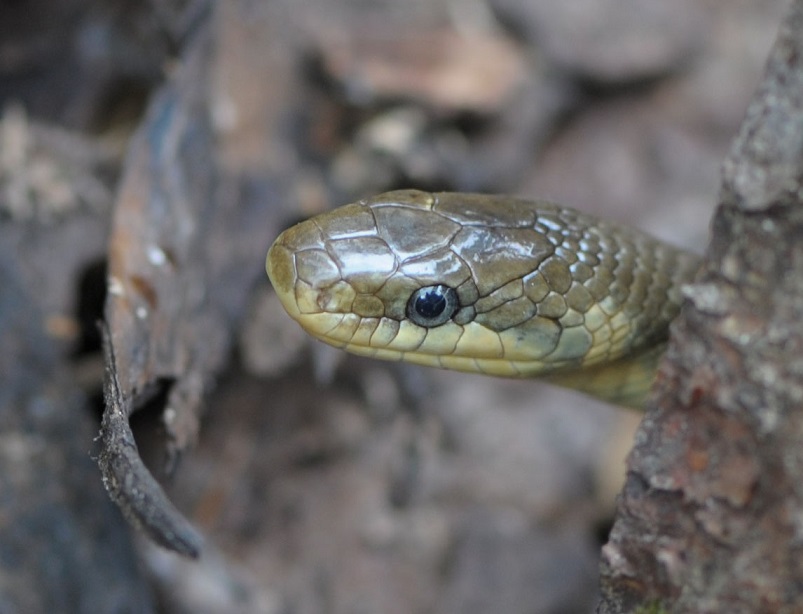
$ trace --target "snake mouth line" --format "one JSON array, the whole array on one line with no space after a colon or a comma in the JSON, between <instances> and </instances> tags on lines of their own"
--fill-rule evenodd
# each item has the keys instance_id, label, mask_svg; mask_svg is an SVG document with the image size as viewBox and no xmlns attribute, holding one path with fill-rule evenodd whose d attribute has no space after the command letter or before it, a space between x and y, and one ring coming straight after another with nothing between
<instances>
[{"instance_id":1,"label":"snake mouth line","mask_svg":"<svg viewBox=\"0 0 803 614\"><path fill-rule=\"evenodd\" d=\"M331 346L362 356L397 362L401 361L421 365L465 372L512 378L522 378L553 373L578 367L577 360L540 360L533 358L521 360L514 360L505 357L502 351L495 356L487 352L483 358L469 353L459 354L455 352L457 345L453 345L452 353L444 351L442 347L428 348L425 342L427 330L423 337L400 342L396 338L383 346L371 344L369 338L364 342L355 342L354 338L347 338L331 334L349 314L337 314L338 323L329 322L324 329L318 317L302 317L297 321L311 336Z\"/></svg>"}]
</instances>

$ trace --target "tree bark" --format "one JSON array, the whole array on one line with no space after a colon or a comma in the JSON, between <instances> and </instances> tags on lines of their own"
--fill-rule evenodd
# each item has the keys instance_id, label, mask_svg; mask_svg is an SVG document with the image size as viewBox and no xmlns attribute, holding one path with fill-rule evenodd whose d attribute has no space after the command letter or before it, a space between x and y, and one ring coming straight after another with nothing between
<instances>
[{"instance_id":1,"label":"tree bark","mask_svg":"<svg viewBox=\"0 0 803 614\"><path fill-rule=\"evenodd\" d=\"M803 606L803 374L803 92L803 0L793 2L767 64L765 74L724 166L720 203L713 222L711 243L698 278L685 292L687 301L672 333L671 342L628 463L628 475L609 543L603 549L600 612L799 612Z\"/></svg>"}]
</instances>

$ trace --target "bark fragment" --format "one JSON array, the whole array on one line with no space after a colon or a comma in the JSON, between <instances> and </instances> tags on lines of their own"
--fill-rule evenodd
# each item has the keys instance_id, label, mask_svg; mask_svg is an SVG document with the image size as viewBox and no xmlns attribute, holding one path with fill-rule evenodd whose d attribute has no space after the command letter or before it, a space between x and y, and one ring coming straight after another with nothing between
<instances>
[{"instance_id":1,"label":"bark fragment","mask_svg":"<svg viewBox=\"0 0 803 614\"><path fill-rule=\"evenodd\" d=\"M141 459L128 423L131 413L157 394L165 399L161 412L168 437L169 466L197 435L202 397L228 356L233 333L233 322L239 317L255 279L262 274L261 259L253 255L263 253L273 231L265 213L270 201L255 202L236 193L237 185L220 170L209 106L210 34L207 21L194 36L173 78L157 93L131 147L116 206L109 250L109 295L106 306L106 406L101 433L103 449L99 459L106 487L129 519L159 543L188 556L199 554L200 537L169 501Z\"/></svg>"}]
</instances>

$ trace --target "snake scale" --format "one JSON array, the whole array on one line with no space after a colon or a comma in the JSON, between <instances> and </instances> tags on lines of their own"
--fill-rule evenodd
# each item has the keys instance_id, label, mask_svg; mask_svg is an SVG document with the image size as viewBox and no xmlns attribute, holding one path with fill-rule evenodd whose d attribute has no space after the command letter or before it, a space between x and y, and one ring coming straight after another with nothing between
<instances>
[{"instance_id":1,"label":"snake scale","mask_svg":"<svg viewBox=\"0 0 803 614\"><path fill-rule=\"evenodd\" d=\"M329 344L357 354L469 372L511 377L540 377L620 405L641 409L666 345L669 323L677 316L681 301L680 286L693 278L700 259L638 231L551 203L497 195L425 192L404 190L379 195L314 217L283 232L269 249L266 270L286 311L309 333Z\"/></svg>"}]
</instances>

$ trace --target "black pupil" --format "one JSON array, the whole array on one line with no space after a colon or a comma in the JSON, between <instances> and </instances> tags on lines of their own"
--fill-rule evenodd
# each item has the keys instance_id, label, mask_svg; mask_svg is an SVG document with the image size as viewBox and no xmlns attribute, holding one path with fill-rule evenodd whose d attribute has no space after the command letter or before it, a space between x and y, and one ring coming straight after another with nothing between
<instances>
[{"instance_id":1,"label":"black pupil","mask_svg":"<svg viewBox=\"0 0 803 614\"><path fill-rule=\"evenodd\" d=\"M438 288L433 288L416 298L414 307L417 313L424 318L434 318L442 314L446 306L447 301L442 290Z\"/></svg>"}]
</instances>

